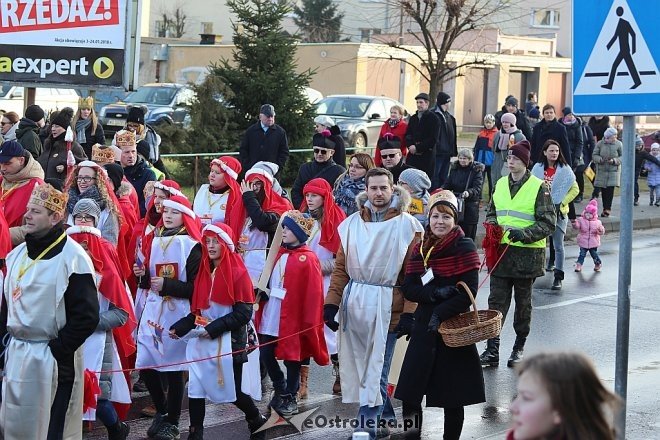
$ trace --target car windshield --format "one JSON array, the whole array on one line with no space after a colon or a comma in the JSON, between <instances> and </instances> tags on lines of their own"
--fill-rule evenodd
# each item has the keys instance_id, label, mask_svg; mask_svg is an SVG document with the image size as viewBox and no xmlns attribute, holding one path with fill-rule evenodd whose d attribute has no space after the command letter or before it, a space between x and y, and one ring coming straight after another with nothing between
<instances>
[{"instance_id":1,"label":"car windshield","mask_svg":"<svg viewBox=\"0 0 660 440\"><path fill-rule=\"evenodd\" d=\"M13 87L9 85L3 85L1 86L0 87L0 98L4 98L10 90Z\"/></svg>"},{"instance_id":2,"label":"car windshield","mask_svg":"<svg viewBox=\"0 0 660 440\"><path fill-rule=\"evenodd\" d=\"M322 114L334 116L353 117L363 117L367 110L372 99L364 98L342 97L328 97L321 100L317 105L316 109L318 114Z\"/></svg>"},{"instance_id":3,"label":"car windshield","mask_svg":"<svg viewBox=\"0 0 660 440\"><path fill-rule=\"evenodd\" d=\"M130 103L140 103L158 105L169 105L176 93L177 89L173 87L142 87L137 90L126 97L125 102Z\"/></svg>"}]
</instances>

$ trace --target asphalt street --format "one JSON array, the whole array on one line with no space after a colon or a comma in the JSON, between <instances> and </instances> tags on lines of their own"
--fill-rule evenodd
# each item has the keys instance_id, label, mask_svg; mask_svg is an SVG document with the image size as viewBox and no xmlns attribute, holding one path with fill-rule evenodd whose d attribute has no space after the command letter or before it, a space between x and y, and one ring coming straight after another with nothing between
<instances>
[{"instance_id":1,"label":"asphalt street","mask_svg":"<svg viewBox=\"0 0 660 440\"><path fill-rule=\"evenodd\" d=\"M594 272L592 262L588 256L582 273L573 273L573 265L578 253L577 245L567 243L564 287L560 292L550 291L551 274L537 280L533 295L533 323L525 354L529 355L544 350L580 350L592 358L602 379L610 389L614 387L617 305L618 260L618 234L604 236L600 254L603 261L603 270L599 273ZM660 319L660 277L658 270L660 234L657 229L634 232L631 314L626 438L633 440L660 438L660 376L660 347L658 343L658 331ZM331 394L333 379L331 367L312 366L310 377L310 397L301 404L301 412L310 411L301 434L290 423L264 431L264 439L289 438L310 439L349 438L352 431L350 425L335 427L337 419L349 419L356 414L356 405L341 404L341 399ZM501 355L504 359L499 368L484 369L487 403L466 407L463 439L504 439L509 422L508 406L515 393L516 383L514 371L505 366L515 336L508 318L502 333ZM207 405L205 439L230 438L234 440L249 439L249 434L241 412L231 405ZM441 439L443 414L441 409L431 408L424 412L423 439ZM130 439L146 439L146 431L152 419L140 418L136 411L146 404L148 398L140 397L135 403L129 422L131 429ZM488 287L487 281L476 299L480 308L487 307ZM84 438L92 440L106 438L105 430L98 426ZM185 409L181 419L182 438L187 438L188 415ZM399 438L403 429L394 429L391 439ZM396 413L400 417L400 402L395 401ZM266 398L257 405L265 410ZM333 427L328 426L333 419Z\"/></svg>"}]
</instances>

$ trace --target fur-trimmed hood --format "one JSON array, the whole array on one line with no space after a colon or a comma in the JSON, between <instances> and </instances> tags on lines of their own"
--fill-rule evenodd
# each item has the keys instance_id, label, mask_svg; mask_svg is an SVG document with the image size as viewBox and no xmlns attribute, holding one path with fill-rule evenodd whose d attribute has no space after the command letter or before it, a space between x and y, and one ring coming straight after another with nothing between
<instances>
[{"instance_id":1,"label":"fur-trimmed hood","mask_svg":"<svg viewBox=\"0 0 660 440\"><path fill-rule=\"evenodd\" d=\"M393 190L393 195L390 207L389 206L388 211L392 211L392 214L397 215L402 212L406 212L410 205L412 198L410 194L402 187L398 185L394 185ZM368 199L366 191L361 191L356 197L356 202L359 211L363 210ZM391 215L388 215L389 218Z\"/></svg>"},{"instance_id":2,"label":"fur-trimmed hood","mask_svg":"<svg viewBox=\"0 0 660 440\"><path fill-rule=\"evenodd\" d=\"M485 165L480 162L476 161L474 161L467 167L471 167L477 172L481 172L485 171ZM459 168L460 166L457 159L456 161L452 162L450 168L450 170L454 170Z\"/></svg>"},{"instance_id":3,"label":"fur-trimmed hood","mask_svg":"<svg viewBox=\"0 0 660 440\"><path fill-rule=\"evenodd\" d=\"M130 194L132 187L131 183L126 181L122 181L119 188L116 192L116 195L119 197L125 196Z\"/></svg>"}]
</instances>

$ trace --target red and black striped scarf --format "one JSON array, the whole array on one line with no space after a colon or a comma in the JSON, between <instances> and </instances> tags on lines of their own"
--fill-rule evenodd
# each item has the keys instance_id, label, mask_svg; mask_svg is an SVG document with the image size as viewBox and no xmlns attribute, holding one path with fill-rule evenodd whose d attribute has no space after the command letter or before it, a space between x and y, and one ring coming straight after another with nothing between
<instances>
[{"instance_id":1,"label":"red and black striped scarf","mask_svg":"<svg viewBox=\"0 0 660 440\"><path fill-rule=\"evenodd\" d=\"M475 269L479 269L481 265L478 254L470 240L464 240L465 235L460 227L456 225L446 236L439 238L428 233L421 247L416 246L409 260L406 271L407 274L424 274L429 266L433 271L434 277L449 277L461 274ZM424 258L430 252L430 256L427 263L428 267L424 266Z\"/></svg>"}]
</instances>

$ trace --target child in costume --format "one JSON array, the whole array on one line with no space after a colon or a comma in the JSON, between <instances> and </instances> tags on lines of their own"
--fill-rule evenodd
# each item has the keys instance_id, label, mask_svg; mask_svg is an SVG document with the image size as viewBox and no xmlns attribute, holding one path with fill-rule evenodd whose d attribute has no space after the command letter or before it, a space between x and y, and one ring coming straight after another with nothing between
<instances>
[{"instance_id":1,"label":"child in costume","mask_svg":"<svg viewBox=\"0 0 660 440\"><path fill-rule=\"evenodd\" d=\"M139 322L136 368L160 366L156 369L144 369L142 375L157 412L146 435L157 440L179 439L178 427L184 388L184 371L188 370L188 365L168 365L186 361L186 343L170 338L167 333L172 325L190 313L190 301L201 258L201 225L188 200L181 196L173 196L163 202L163 215L156 228L151 242L147 250L143 267L134 266L134 274L141 279L140 287L148 290L143 310ZM166 399L163 382L167 382L168 390Z\"/></svg>"},{"instance_id":2,"label":"child in costume","mask_svg":"<svg viewBox=\"0 0 660 440\"><path fill-rule=\"evenodd\" d=\"M196 278L190 314L177 322L169 330L173 338L189 337L186 353L188 361L225 354L221 357L189 364L190 377L188 391L191 427L188 440L199 440L203 438L203 425L205 413L205 399L218 403L232 403L244 413L250 432L256 431L266 422L266 418L260 414L252 399L261 397L261 389L258 352L247 353L248 334L255 335L251 322L254 299L253 285L241 257L236 253L232 230L224 223L218 222L204 227L202 244L203 250L200 268ZM248 368L248 356L257 355L253 360L254 368Z\"/></svg>"},{"instance_id":3,"label":"child in costume","mask_svg":"<svg viewBox=\"0 0 660 440\"><path fill-rule=\"evenodd\" d=\"M323 330L323 282L319 260L312 250L305 244L311 233L315 221L309 216L296 211L289 211L282 217L281 225L271 247L265 267L258 286L264 293L257 316L257 327L259 335L261 358L273 383L274 395L268 407L282 415L292 415L298 413L296 396L300 385L300 373L302 361L312 357L318 365L327 365L329 361ZM286 377L280 368L278 360L283 360L286 368ZM279 342L263 346L262 344L273 341Z\"/></svg>"}]
</instances>

